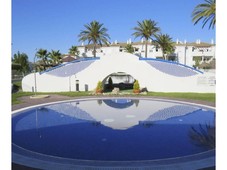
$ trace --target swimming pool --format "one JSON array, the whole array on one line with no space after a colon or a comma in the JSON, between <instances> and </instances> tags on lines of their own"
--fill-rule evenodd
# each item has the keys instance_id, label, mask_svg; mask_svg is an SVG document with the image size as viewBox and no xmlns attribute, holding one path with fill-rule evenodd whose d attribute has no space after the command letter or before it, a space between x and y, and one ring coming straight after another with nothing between
<instances>
[{"instance_id":1,"label":"swimming pool","mask_svg":"<svg viewBox=\"0 0 227 170\"><path fill-rule=\"evenodd\" d=\"M44 105L35 107L14 113L12 117L12 140L13 162L32 167L44 169L53 169L57 167L61 169L84 169L88 168L95 169L131 169L135 168L166 169L175 169L178 167L185 169L195 169L214 166L215 154L215 109L210 107L188 103L168 100L162 100L147 98L134 98L114 98L92 99L75 100Z\"/></svg>"}]
</instances>

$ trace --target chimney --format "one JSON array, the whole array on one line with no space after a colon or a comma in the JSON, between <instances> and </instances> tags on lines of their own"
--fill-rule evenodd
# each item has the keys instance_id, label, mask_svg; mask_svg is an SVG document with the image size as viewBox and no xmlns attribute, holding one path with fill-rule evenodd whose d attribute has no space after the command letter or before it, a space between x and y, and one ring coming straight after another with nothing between
<instances>
[{"instance_id":1,"label":"chimney","mask_svg":"<svg viewBox=\"0 0 227 170\"><path fill-rule=\"evenodd\" d=\"M180 43L179 42L178 38L177 40L176 38L176 44Z\"/></svg>"},{"instance_id":2,"label":"chimney","mask_svg":"<svg viewBox=\"0 0 227 170\"><path fill-rule=\"evenodd\" d=\"M188 41L184 40L184 44L188 43L186 42Z\"/></svg>"},{"instance_id":3,"label":"chimney","mask_svg":"<svg viewBox=\"0 0 227 170\"><path fill-rule=\"evenodd\" d=\"M117 44L117 40L115 40L115 44Z\"/></svg>"},{"instance_id":4,"label":"chimney","mask_svg":"<svg viewBox=\"0 0 227 170\"><path fill-rule=\"evenodd\" d=\"M81 45L84 46L84 42L83 41Z\"/></svg>"},{"instance_id":5,"label":"chimney","mask_svg":"<svg viewBox=\"0 0 227 170\"><path fill-rule=\"evenodd\" d=\"M131 44L131 38L128 40L129 44Z\"/></svg>"}]
</instances>

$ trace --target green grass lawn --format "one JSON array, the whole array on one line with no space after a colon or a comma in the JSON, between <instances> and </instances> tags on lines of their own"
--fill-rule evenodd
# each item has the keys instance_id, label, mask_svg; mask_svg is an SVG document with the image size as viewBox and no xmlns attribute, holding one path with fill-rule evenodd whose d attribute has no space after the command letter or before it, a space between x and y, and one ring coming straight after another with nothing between
<instances>
[{"instance_id":1,"label":"green grass lawn","mask_svg":"<svg viewBox=\"0 0 227 170\"><path fill-rule=\"evenodd\" d=\"M152 96L165 97L174 98L183 99L200 100L204 101L215 102L215 95L216 97L215 93L171 93L155 92L148 92L148 96Z\"/></svg>"}]
</instances>

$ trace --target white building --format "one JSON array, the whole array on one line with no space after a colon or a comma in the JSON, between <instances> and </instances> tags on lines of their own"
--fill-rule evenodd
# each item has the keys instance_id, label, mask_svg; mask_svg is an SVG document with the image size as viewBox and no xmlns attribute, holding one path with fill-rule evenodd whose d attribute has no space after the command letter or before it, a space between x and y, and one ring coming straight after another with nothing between
<instances>
[{"instance_id":1,"label":"white building","mask_svg":"<svg viewBox=\"0 0 227 170\"><path fill-rule=\"evenodd\" d=\"M175 47L175 49L174 53L169 55L169 60L175 61L189 66L194 66L195 64L195 60L197 59L202 63L204 62L209 63L215 59L215 45L213 40L212 39L210 43L201 42L199 39L194 42L187 42L185 39L183 42L178 40L174 43ZM98 46L99 47L95 50L97 51L97 56L101 56L110 54L118 52L122 52L126 51L124 49L127 44L131 44L134 48L135 50L134 54L138 56L143 57L145 56L145 43L142 38L141 42L133 42L132 43L130 39L125 43L120 43L115 40L113 43L109 44L109 46L103 45L102 47ZM153 42L149 41L148 46L147 58L154 58L159 59L163 56L161 48L158 47L157 44L153 43ZM85 43L82 43L82 45L77 47L80 52L80 57L92 56L92 53L93 49L92 45L83 45Z\"/></svg>"}]
</instances>

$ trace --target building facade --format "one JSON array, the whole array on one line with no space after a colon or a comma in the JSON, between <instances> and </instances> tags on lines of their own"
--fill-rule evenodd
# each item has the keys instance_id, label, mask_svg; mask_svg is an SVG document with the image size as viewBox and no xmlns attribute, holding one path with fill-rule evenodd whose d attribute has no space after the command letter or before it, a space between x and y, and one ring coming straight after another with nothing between
<instances>
[{"instance_id":1,"label":"building facade","mask_svg":"<svg viewBox=\"0 0 227 170\"><path fill-rule=\"evenodd\" d=\"M177 40L178 41L174 42L175 49L174 53L170 54L166 57L170 60L183 64L193 67L197 67L196 63L197 61L198 63L197 64L208 63L208 64L215 61L215 45L213 40L212 39L210 43L202 42L199 39L194 42L181 41ZM97 46L96 52L97 52L96 56L101 56L110 54L112 53L125 52L125 48L127 44L131 44L133 46L134 50L134 54L140 57L144 57L145 55L145 43L143 39L139 42L133 42L129 40L125 43L121 43L116 41L109 44L110 45ZM162 59L163 54L161 48L155 43L149 40L148 44L147 53L147 57L149 58ZM92 45L84 45L84 43L82 43L82 45L77 47L80 53L80 57L88 57L92 56L92 53L93 49Z\"/></svg>"}]
</instances>

